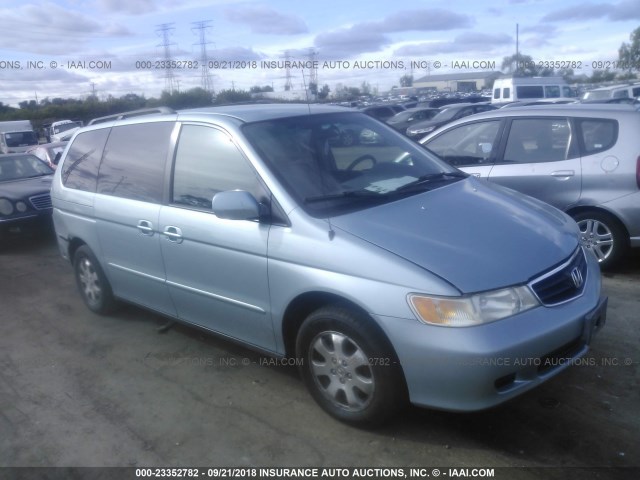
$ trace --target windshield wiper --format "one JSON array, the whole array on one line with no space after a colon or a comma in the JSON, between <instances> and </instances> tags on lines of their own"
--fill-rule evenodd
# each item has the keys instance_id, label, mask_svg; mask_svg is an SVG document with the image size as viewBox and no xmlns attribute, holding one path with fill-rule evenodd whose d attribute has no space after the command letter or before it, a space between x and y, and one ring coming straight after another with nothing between
<instances>
[{"instance_id":1,"label":"windshield wiper","mask_svg":"<svg viewBox=\"0 0 640 480\"><path fill-rule=\"evenodd\" d=\"M428 185L433 182L444 181L451 179L459 179L469 177L466 173L459 171L455 171L453 172L443 172L426 174L421 176L415 180L399 187L393 193L403 192L413 190L414 188L421 187Z\"/></svg>"},{"instance_id":2,"label":"windshield wiper","mask_svg":"<svg viewBox=\"0 0 640 480\"><path fill-rule=\"evenodd\" d=\"M360 198L379 199L383 196L378 193L362 189L361 190L345 191L339 193L315 196L305 198L304 201L306 203L313 203L321 201L337 199L348 198Z\"/></svg>"}]
</instances>

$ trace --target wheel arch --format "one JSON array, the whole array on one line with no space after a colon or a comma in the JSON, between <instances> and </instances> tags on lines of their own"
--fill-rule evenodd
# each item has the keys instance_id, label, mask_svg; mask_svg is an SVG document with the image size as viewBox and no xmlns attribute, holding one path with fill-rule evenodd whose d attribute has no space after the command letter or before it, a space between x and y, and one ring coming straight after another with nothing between
<instances>
[{"instance_id":1,"label":"wheel arch","mask_svg":"<svg viewBox=\"0 0 640 480\"><path fill-rule=\"evenodd\" d=\"M333 305L360 313L368 319L371 325L386 343L388 348L398 362L398 356L396 351L384 330L371 316L364 308L352 301L334 293L317 291L313 292L306 292L295 297L288 305L283 316L282 325L282 333L286 357L294 357L296 353L295 350L297 336L301 326L305 319L313 312L323 307Z\"/></svg>"},{"instance_id":2,"label":"wheel arch","mask_svg":"<svg viewBox=\"0 0 640 480\"><path fill-rule=\"evenodd\" d=\"M620 219L616 214L604 208L596 206L575 206L570 208L565 212L573 218L577 214L589 212L595 212L603 214L608 216L612 218L620 228L621 228L628 238L630 234L624 223Z\"/></svg>"}]
</instances>

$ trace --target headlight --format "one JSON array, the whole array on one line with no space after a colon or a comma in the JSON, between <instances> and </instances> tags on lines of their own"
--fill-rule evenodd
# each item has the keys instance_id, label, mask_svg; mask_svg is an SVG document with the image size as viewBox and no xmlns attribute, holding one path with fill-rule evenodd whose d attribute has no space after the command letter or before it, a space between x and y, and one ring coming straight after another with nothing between
<instances>
[{"instance_id":1,"label":"headlight","mask_svg":"<svg viewBox=\"0 0 640 480\"><path fill-rule=\"evenodd\" d=\"M5 198L0 198L0 214L5 215L7 216L12 214L14 210L13 204L7 199Z\"/></svg>"},{"instance_id":2,"label":"headlight","mask_svg":"<svg viewBox=\"0 0 640 480\"><path fill-rule=\"evenodd\" d=\"M526 311L539 305L538 301L528 287L524 286L507 288L486 292L464 297L438 297L415 294L410 294L408 300L417 317L425 323L434 325L456 327L464 327L487 323L508 317Z\"/></svg>"}]
</instances>

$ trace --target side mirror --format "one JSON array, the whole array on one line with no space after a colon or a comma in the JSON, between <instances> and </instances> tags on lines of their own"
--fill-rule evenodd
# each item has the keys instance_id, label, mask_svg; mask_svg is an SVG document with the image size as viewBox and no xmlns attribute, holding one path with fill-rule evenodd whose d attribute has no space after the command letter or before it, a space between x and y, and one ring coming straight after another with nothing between
<instances>
[{"instance_id":1,"label":"side mirror","mask_svg":"<svg viewBox=\"0 0 640 480\"><path fill-rule=\"evenodd\" d=\"M249 192L240 190L234 190L232 191L225 191L215 194L212 200L212 210L215 215L220 218L235 220L247 220L259 218L260 214L260 207L257 201Z\"/></svg>"},{"instance_id":2,"label":"side mirror","mask_svg":"<svg viewBox=\"0 0 640 480\"><path fill-rule=\"evenodd\" d=\"M58 165L62 155L62 152L57 152L59 153L56 153L55 157L52 162L54 165Z\"/></svg>"}]
</instances>

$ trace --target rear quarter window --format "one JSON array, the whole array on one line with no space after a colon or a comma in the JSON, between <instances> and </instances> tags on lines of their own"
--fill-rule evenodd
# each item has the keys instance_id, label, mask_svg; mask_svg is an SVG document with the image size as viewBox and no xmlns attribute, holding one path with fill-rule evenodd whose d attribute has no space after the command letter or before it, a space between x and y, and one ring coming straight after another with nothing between
<instances>
[{"instance_id":1,"label":"rear quarter window","mask_svg":"<svg viewBox=\"0 0 640 480\"><path fill-rule=\"evenodd\" d=\"M575 119L577 124L583 151L585 155L593 154L610 149L616 143L618 134L618 121L611 119Z\"/></svg>"},{"instance_id":2,"label":"rear quarter window","mask_svg":"<svg viewBox=\"0 0 640 480\"><path fill-rule=\"evenodd\" d=\"M175 124L174 122L153 122L140 124L126 125L113 127L107 143L99 174L97 193L116 196L136 200L157 203L162 201L165 168L170 141L170 137Z\"/></svg>"},{"instance_id":3,"label":"rear quarter window","mask_svg":"<svg viewBox=\"0 0 640 480\"><path fill-rule=\"evenodd\" d=\"M91 192L95 192L96 190L98 172L101 159L106 141L109 135L110 128L105 128L86 132L77 135L67 154L63 164L61 175L62 182L65 187L80 190Z\"/></svg>"}]
</instances>

